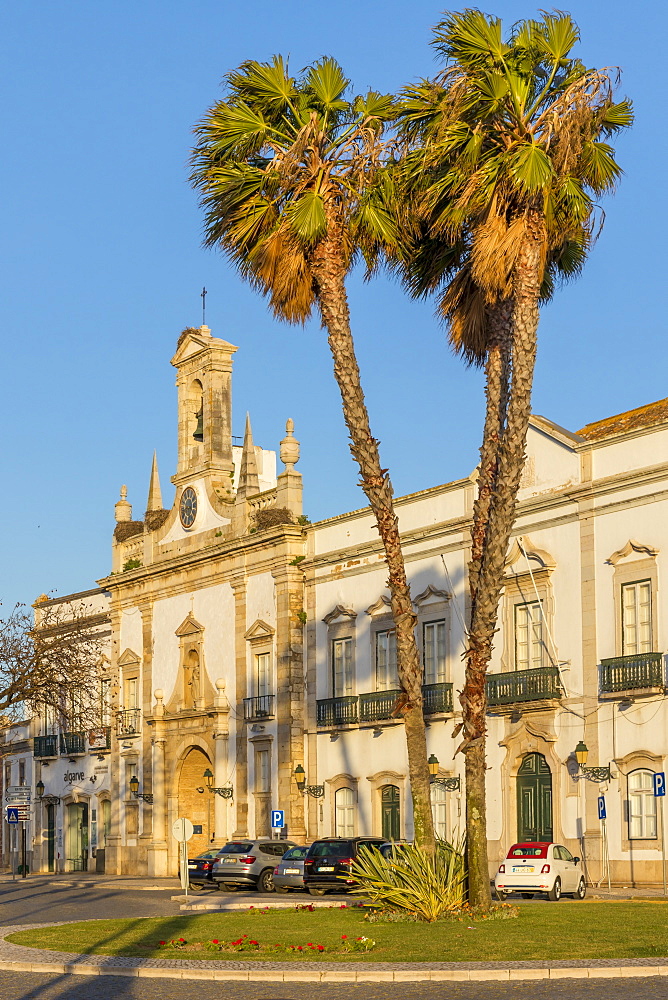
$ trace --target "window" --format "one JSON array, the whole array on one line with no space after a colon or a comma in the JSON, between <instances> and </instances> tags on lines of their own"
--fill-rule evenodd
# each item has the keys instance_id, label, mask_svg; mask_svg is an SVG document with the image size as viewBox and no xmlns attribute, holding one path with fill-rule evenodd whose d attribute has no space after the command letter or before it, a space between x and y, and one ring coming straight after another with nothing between
<instances>
[{"instance_id":1,"label":"window","mask_svg":"<svg viewBox=\"0 0 668 1000\"><path fill-rule=\"evenodd\" d=\"M25 764L25 760L20 760L18 767L18 782L20 786L26 786Z\"/></svg>"},{"instance_id":2,"label":"window","mask_svg":"<svg viewBox=\"0 0 668 1000\"><path fill-rule=\"evenodd\" d=\"M434 829L436 836L442 839L446 839L447 831L447 792L443 784L433 783L430 790Z\"/></svg>"},{"instance_id":3,"label":"window","mask_svg":"<svg viewBox=\"0 0 668 1000\"><path fill-rule=\"evenodd\" d=\"M629 839L655 839L657 834L656 798L653 793L653 771L640 769L629 773L628 778L628 807Z\"/></svg>"},{"instance_id":4,"label":"window","mask_svg":"<svg viewBox=\"0 0 668 1000\"><path fill-rule=\"evenodd\" d=\"M109 726L111 723L111 682L109 678L103 678L100 682L100 724L103 726Z\"/></svg>"},{"instance_id":5,"label":"window","mask_svg":"<svg viewBox=\"0 0 668 1000\"><path fill-rule=\"evenodd\" d=\"M132 677L125 680L125 688L124 692L125 698L125 709L129 710L139 708L139 682L137 677Z\"/></svg>"},{"instance_id":6,"label":"window","mask_svg":"<svg viewBox=\"0 0 668 1000\"><path fill-rule=\"evenodd\" d=\"M376 632L376 687L377 691L390 690L399 687L396 662L396 636L394 630L385 630Z\"/></svg>"},{"instance_id":7,"label":"window","mask_svg":"<svg viewBox=\"0 0 668 1000\"><path fill-rule=\"evenodd\" d=\"M426 622L423 626L423 638L424 680L425 684L433 684L445 682L446 676L446 632L445 621Z\"/></svg>"},{"instance_id":8,"label":"window","mask_svg":"<svg viewBox=\"0 0 668 1000\"><path fill-rule=\"evenodd\" d=\"M335 823L336 829L334 834L338 837L354 837L354 794L351 788L345 787L337 790L335 794Z\"/></svg>"},{"instance_id":9,"label":"window","mask_svg":"<svg viewBox=\"0 0 668 1000\"><path fill-rule=\"evenodd\" d=\"M11 784L12 768L10 763L6 763L5 766L4 776L5 784L5 789L7 789Z\"/></svg>"},{"instance_id":10,"label":"window","mask_svg":"<svg viewBox=\"0 0 668 1000\"><path fill-rule=\"evenodd\" d=\"M542 612L540 602L516 604L514 610L515 644L515 670L523 670L539 668L543 665L543 627Z\"/></svg>"},{"instance_id":11,"label":"window","mask_svg":"<svg viewBox=\"0 0 668 1000\"><path fill-rule=\"evenodd\" d=\"M271 694L271 654L267 652L255 654L255 696L260 697Z\"/></svg>"},{"instance_id":12,"label":"window","mask_svg":"<svg viewBox=\"0 0 668 1000\"><path fill-rule=\"evenodd\" d=\"M636 582L622 585L622 656L648 652L652 652L651 580L643 580Z\"/></svg>"},{"instance_id":13,"label":"window","mask_svg":"<svg viewBox=\"0 0 668 1000\"><path fill-rule=\"evenodd\" d=\"M258 793L269 793L271 789L270 760L270 750L256 750L255 757L255 791Z\"/></svg>"},{"instance_id":14,"label":"window","mask_svg":"<svg viewBox=\"0 0 668 1000\"><path fill-rule=\"evenodd\" d=\"M353 637L346 637L332 640L332 697L340 697L353 694Z\"/></svg>"}]
</instances>

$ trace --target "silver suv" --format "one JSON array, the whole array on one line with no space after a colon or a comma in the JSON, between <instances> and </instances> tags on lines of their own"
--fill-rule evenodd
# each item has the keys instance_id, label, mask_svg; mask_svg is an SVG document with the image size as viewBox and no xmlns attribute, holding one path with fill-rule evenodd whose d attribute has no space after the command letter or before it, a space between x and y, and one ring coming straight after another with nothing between
<instances>
[{"instance_id":1,"label":"silver suv","mask_svg":"<svg viewBox=\"0 0 668 1000\"><path fill-rule=\"evenodd\" d=\"M264 838L257 840L241 839L229 842L220 850L212 870L212 880L218 884L219 889L251 886L262 892L274 892L273 872L275 868L287 849L297 845L287 840L271 840Z\"/></svg>"}]
</instances>

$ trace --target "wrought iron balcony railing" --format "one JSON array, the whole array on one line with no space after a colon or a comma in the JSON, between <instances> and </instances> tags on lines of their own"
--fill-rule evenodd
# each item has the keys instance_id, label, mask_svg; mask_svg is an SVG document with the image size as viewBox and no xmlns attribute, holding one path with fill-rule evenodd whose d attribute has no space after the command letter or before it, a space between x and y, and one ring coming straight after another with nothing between
<instances>
[{"instance_id":1,"label":"wrought iron balcony railing","mask_svg":"<svg viewBox=\"0 0 668 1000\"><path fill-rule=\"evenodd\" d=\"M358 722L358 698L354 696L341 696L332 698L316 700L317 726L330 726L354 724Z\"/></svg>"},{"instance_id":2,"label":"wrought iron balcony railing","mask_svg":"<svg viewBox=\"0 0 668 1000\"><path fill-rule=\"evenodd\" d=\"M487 703L492 707L527 702L536 702L559 699L563 693L557 666L547 666L521 671L512 671L487 675Z\"/></svg>"},{"instance_id":3,"label":"wrought iron balcony railing","mask_svg":"<svg viewBox=\"0 0 668 1000\"><path fill-rule=\"evenodd\" d=\"M70 756L78 754L82 754L86 752L85 735L83 732L69 732L60 734L60 751L61 755Z\"/></svg>"},{"instance_id":4,"label":"wrought iron balcony railing","mask_svg":"<svg viewBox=\"0 0 668 1000\"><path fill-rule=\"evenodd\" d=\"M117 714L117 736L124 739L141 736L141 710L137 708L121 710Z\"/></svg>"},{"instance_id":5,"label":"wrought iron balcony railing","mask_svg":"<svg viewBox=\"0 0 668 1000\"><path fill-rule=\"evenodd\" d=\"M601 659L600 670L600 692L604 694L651 689L663 690L665 685L663 661L663 654L651 652L605 659Z\"/></svg>"},{"instance_id":6,"label":"wrought iron balcony railing","mask_svg":"<svg viewBox=\"0 0 668 1000\"><path fill-rule=\"evenodd\" d=\"M398 699L402 693L400 689L392 689L384 691L368 693L359 695L359 722L372 722L390 719Z\"/></svg>"},{"instance_id":7,"label":"wrought iron balcony railing","mask_svg":"<svg viewBox=\"0 0 668 1000\"><path fill-rule=\"evenodd\" d=\"M422 689L423 699L423 711L425 715L437 713L451 713L453 710L453 705L452 684L443 682L433 684L423 685Z\"/></svg>"},{"instance_id":8,"label":"wrought iron balcony railing","mask_svg":"<svg viewBox=\"0 0 668 1000\"><path fill-rule=\"evenodd\" d=\"M274 716L274 694L269 694L244 699L244 719L247 721L270 718Z\"/></svg>"},{"instance_id":9,"label":"wrought iron balcony railing","mask_svg":"<svg viewBox=\"0 0 668 1000\"><path fill-rule=\"evenodd\" d=\"M34 737L33 746L33 754L35 758L57 757L59 754L59 738L56 734Z\"/></svg>"}]
</instances>

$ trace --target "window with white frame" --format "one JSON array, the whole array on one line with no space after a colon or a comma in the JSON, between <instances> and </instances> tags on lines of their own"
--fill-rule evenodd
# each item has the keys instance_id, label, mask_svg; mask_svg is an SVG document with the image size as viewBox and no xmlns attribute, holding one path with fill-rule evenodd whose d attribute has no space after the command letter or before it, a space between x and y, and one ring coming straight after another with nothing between
<instances>
[{"instance_id":1,"label":"window with white frame","mask_svg":"<svg viewBox=\"0 0 668 1000\"><path fill-rule=\"evenodd\" d=\"M648 652L652 652L652 617L651 580L643 580L622 585L622 655L629 655Z\"/></svg>"},{"instance_id":2,"label":"window with white frame","mask_svg":"<svg viewBox=\"0 0 668 1000\"><path fill-rule=\"evenodd\" d=\"M629 839L657 839L657 822L656 799L653 792L653 778L654 772L646 769L638 769L628 774L628 809Z\"/></svg>"},{"instance_id":3,"label":"window with white frame","mask_svg":"<svg viewBox=\"0 0 668 1000\"><path fill-rule=\"evenodd\" d=\"M335 794L335 824L337 837L354 837L354 793L352 789L348 787L338 788Z\"/></svg>"},{"instance_id":4,"label":"window with white frame","mask_svg":"<svg viewBox=\"0 0 668 1000\"><path fill-rule=\"evenodd\" d=\"M375 638L376 680L376 690L381 691L395 689L399 687L397 671L396 640L395 630L376 631Z\"/></svg>"},{"instance_id":5,"label":"window with white frame","mask_svg":"<svg viewBox=\"0 0 668 1000\"><path fill-rule=\"evenodd\" d=\"M19 762L18 773L19 771L19 777L18 782L20 786L26 786L26 767L25 760L21 759Z\"/></svg>"},{"instance_id":6,"label":"window with white frame","mask_svg":"<svg viewBox=\"0 0 668 1000\"><path fill-rule=\"evenodd\" d=\"M446 679L446 624L444 620L439 621L427 622L423 624L423 649L424 671L424 684L444 683Z\"/></svg>"},{"instance_id":7,"label":"window with white frame","mask_svg":"<svg viewBox=\"0 0 668 1000\"><path fill-rule=\"evenodd\" d=\"M332 678L332 697L340 697L353 694L353 664L354 646L352 637L332 639L331 648Z\"/></svg>"},{"instance_id":8,"label":"window with white frame","mask_svg":"<svg viewBox=\"0 0 668 1000\"><path fill-rule=\"evenodd\" d=\"M111 682L110 678L102 678L100 682L100 724L103 726L109 726L111 723Z\"/></svg>"},{"instance_id":9,"label":"window with white frame","mask_svg":"<svg viewBox=\"0 0 668 1000\"><path fill-rule=\"evenodd\" d=\"M541 606L539 601L517 604L514 607L515 659L515 669L519 671L524 670L538 668L543 666L543 619Z\"/></svg>"},{"instance_id":10,"label":"window with white frame","mask_svg":"<svg viewBox=\"0 0 668 1000\"><path fill-rule=\"evenodd\" d=\"M447 836L447 792L444 786L439 783L433 783L430 788L431 803L434 827L434 831L437 837L445 840Z\"/></svg>"},{"instance_id":11,"label":"window with white frame","mask_svg":"<svg viewBox=\"0 0 668 1000\"><path fill-rule=\"evenodd\" d=\"M271 654L267 652L255 654L255 675L254 679L255 695L259 697L265 696L271 694Z\"/></svg>"},{"instance_id":12,"label":"window with white frame","mask_svg":"<svg viewBox=\"0 0 668 1000\"><path fill-rule=\"evenodd\" d=\"M124 708L127 710L139 709L139 679L136 677L126 677L124 685Z\"/></svg>"}]
</instances>

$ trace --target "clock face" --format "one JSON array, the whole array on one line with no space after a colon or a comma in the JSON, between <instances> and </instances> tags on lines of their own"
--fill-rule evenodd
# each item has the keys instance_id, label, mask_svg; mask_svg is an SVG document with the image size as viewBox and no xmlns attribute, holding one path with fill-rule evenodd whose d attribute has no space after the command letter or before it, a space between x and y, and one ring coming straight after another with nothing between
<instances>
[{"instance_id":1,"label":"clock face","mask_svg":"<svg viewBox=\"0 0 668 1000\"><path fill-rule=\"evenodd\" d=\"M197 496L195 492L191 487L187 487L183 492L181 496L179 511L182 525L186 528L192 527L196 518L197 512Z\"/></svg>"}]
</instances>

